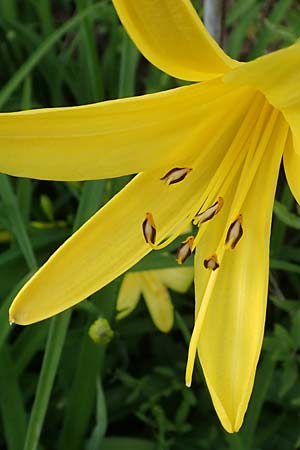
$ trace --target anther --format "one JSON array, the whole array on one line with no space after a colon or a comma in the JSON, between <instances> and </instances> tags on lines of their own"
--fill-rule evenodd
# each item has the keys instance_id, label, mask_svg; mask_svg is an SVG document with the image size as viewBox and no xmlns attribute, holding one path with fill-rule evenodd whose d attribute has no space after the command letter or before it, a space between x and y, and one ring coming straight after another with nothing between
<instances>
[{"instance_id":1,"label":"anther","mask_svg":"<svg viewBox=\"0 0 300 450\"><path fill-rule=\"evenodd\" d=\"M210 220L220 211L224 203L224 201L222 197L218 197L218 199L214 204L204 211L199 213L195 216L193 220L193 224L198 226L198 228L201 224Z\"/></svg>"},{"instance_id":2,"label":"anther","mask_svg":"<svg viewBox=\"0 0 300 450\"><path fill-rule=\"evenodd\" d=\"M155 243L156 233L156 227L153 218L152 214L148 211L145 216L145 220L144 220L142 225L143 233L145 240L148 243L154 244Z\"/></svg>"},{"instance_id":3,"label":"anther","mask_svg":"<svg viewBox=\"0 0 300 450\"><path fill-rule=\"evenodd\" d=\"M194 237L193 236L189 236L188 238L184 240L178 249L176 256L176 260L178 263L179 264L183 264L186 260L192 253L193 245L194 241Z\"/></svg>"},{"instance_id":4,"label":"anther","mask_svg":"<svg viewBox=\"0 0 300 450\"><path fill-rule=\"evenodd\" d=\"M243 234L242 221L242 215L239 215L237 219L231 224L228 230L225 242L225 244L230 244L231 248L234 249L241 238Z\"/></svg>"},{"instance_id":5,"label":"anther","mask_svg":"<svg viewBox=\"0 0 300 450\"><path fill-rule=\"evenodd\" d=\"M166 183L168 185L174 184L183 180L186 176L192 169L190 168L174 168L169 171L161 178L160 179Z\"/></svg>"},{"instance_id":6,"label":"anther","mask_svg":"<svg viewBox=\"0 0 300 450\"><path fill-rule=\"evenodd\" d=\"M210 269L210 270L214 271L220 267L220 265L218 261L217 256L215 253L208 258L204 260L204 266L206 269Z\"/></svg>"}]
</instances>

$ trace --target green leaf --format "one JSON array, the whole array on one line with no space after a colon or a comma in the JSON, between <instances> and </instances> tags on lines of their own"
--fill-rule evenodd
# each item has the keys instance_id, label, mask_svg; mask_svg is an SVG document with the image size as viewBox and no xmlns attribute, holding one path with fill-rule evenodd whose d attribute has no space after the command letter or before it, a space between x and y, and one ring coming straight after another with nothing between
<instances>
[{"instance_id":1,"label":"green leaf","mask_svg":"<svg viewBox=\"0 0 300 450\"><path fill-rule=\"evenodd\" d=\"M277 201L275 201L274 206L274 212L276 216L281 222L290 227L295 229L300 230L300 218L298 215L294 214L288 210L288 208L283 204Z\"/></svg>"},{"instance_id":2,"label":"green leaf","mask_svg":"<svg viewBox=\"0 0 300 450\"><path fill-rule=\"evenodd\" d=\"M254 389L246 415L244 425L239 435L244 445L243 450L253 449L253 444L255 441L255 435L259 420L260 415L269 389L271 385L275 367L275 362L271 354L264 353L264 357L258 369Z\"/></svg>"},{"instance_id":3,"label":"green leaf","mask_svg":"<svg viewBox=\"0 0 300 450\"><path fill-rule=\"evenodd\" d=\"M10 305L13 299L17 293L29 278L32 274L33 273L29 273L18 283L16 285L12 290L10 294L4 301L1 305L0 312L0 348L1 348L12 327L9 324L8 319L9 315L8 313Z\"/></svg>"},{"instance_id":4,"label":"green leaf","mask_svg":"<svg viewBox=\"0 0 300 450\"><path fill-rule=\"evenodd\" d=\"M283 300L273 295L271 295L270 298L271 301L279 308L287 312L293 313L299 311L300 309L300 301L298 300L289 300L285 299Z\"/></svg>"},{"instance_id":5,"label":"green leaf","mask_svg":"<svg viewBox=\"0 0 300 450\"><path fill-rule=\"evenodd\" d=\"M0 349L0 389L1 393L0 400L0 407L4 428L4 432L8 450L19 450L23 447L26 430L26 418L21 391L20 388L10 351L8 346L2 345Z\"/></svg>"},{"instance_id":6,"label":"green leaf","mask_svg":"<svg viewBox=\"0 0 300 450\"><path fill-rule=\"evenodd\" d=\"M299 274L300 272L300 265L292 263L282 260L271 258L270 263L270 267L271 269L275 269Z\"/></svg>"},{"instance_id":7,"label":"green leaf","mask_svg":"<svg viewBox=\"0 0 300 450\"><path fill-rule=\"evenodd\" d=\"M136 439L123 437L112 437L110 438L106 438L103 442L102 447L101 445L101 450L157 450L154 444L148 441L140 439Z\"/></svg>"},{"instance_id":8,"label":"green leaf","mask_svg":"<svg viewBox=\"0 0 300 450\"><path fill-rule=\"evenodd\" d=\"M35 270L37 267L37 263L27 231L23 218L20 211L19 206L11 185L10 178L6 175L0 173L0 193L2 197L5 209L9 218L11 231L15 237L27 263L30 270Z\"/></svg>"},{"instance_id":9,"label":"green leaf","mask_svg":"<svg viewBox=\"0 0 300 450\"><path fill-rule=\"evenodd\" d=\"M98 380L97 385L97 393L96 416L96 424L94 428L90 439L87 446L87 450L98 450L101 448L101 444L105 435L108 423L108 421L105 397L101 383Z\"/></svg>"},{"instance_id":10,"label":"green leaf","mask_svg":"<svg viewBox=\"0 0 300 450\"><path fill-rule=\"evenodd\" d=\"M31 414L27 432L24 450L36 450L38 443L50 396L65 339L71 316L71 309L59 315L54 317L51 321L40 378L38 383L36 395ZM74 231L89 218L91 214L98 206L100 200L98 196L92 195L92 202L90 199L89 192L94 193L98 191L99 187L103 187L101 182L87 182L86 187L84 191L79 205L74 223Z\"/></svg>"},{"instance_id":11,"label":"green leaf","mask_svg":"<svg viewBox=\"0 0 300 450\"><path fill-rule=\"evenodd\" d=\"M71 387L66 410L58 447L59 450L64 450L67 448L74 450L81 450L83 447L83 439L86 433L94 406L96 393L96 384L102 364L104 353L104 348L98 346L92 341L88 335L88 328L83 330L83 335L81 343L81 348L78 349L79 353L73 381Z\"/></svg>"},{"instance_id":12,"label":"green leaf","mask_svg":"<svg viewBox=\"0 0 300 450\"><path fill-rule=\"evenodd\" d=\"M39 48L33 53L1 90L0 95L0 108L2 108L14 91L19 85L28 75L32 70L47 53L56 42L65 34L85 18L95 12L99 8L104 6L104 3L95 3L76 15L76 16L70 19L43 41Z\"/></svg>"},{"instance_id":13,"label":"green leaf","mask_svg":"<svg viewBox=\"0 0 300 450\"><path fill-rule=\"evenodd\" d=\"M136 47L131 40L125 30L123 32L123 38L121 54L121 65L120 69L119 90L118 94L119 98L133 96L135 91L136 73L138 61L140 55Z\"/></svg>"},{"instance_id":14,"label":"green leaf","mask_svg":"<svg viewBox=\"0 0 300 450\"><path fill-rule=\"evenodd\" d=\"M283 370L281 374L281 378L280 387L278 394L279 398L283 398L290 390L295 384L297 382L298 378L298 365L296 360L292 358L292 354L290 359L284 362L283 366Z\"/></svg>"}]
</instances>

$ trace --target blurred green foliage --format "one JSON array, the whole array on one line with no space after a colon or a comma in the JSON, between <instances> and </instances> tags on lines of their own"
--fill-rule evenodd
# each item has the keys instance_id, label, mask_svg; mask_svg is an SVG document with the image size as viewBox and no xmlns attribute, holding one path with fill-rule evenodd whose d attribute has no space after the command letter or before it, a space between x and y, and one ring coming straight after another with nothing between
<instances>
[{"instance_id":1,"label":"blurred green foliage","mask_svg":"<svg viewBox=\"0 0 300 450\"><path fill-rule=\"evenodd\" d=\"M264 348L258 370L254 391L244 425L240 433L229 436L221 427L215 414L199 365L195 373L193 387L189 390L184 387L184 374L189 334L192 330L194 302L192 290L185 296L172 293L176 314L176 324L170 335L163 335L155 329L144 306L140 305L128 319L116 323L114 319L115 302L120 280L114 282L74 309L55 318L26 328L8 326L7 311L12 298L32 273L71 233L124 185L129 178L81 183L60 183L11 178L0 174L0 357L0 449L53 450L169 450L224 450L287 450L300 448L299 414L300 408L299 366L300 358L300 259L300 214L286 186L283 173L279 182L272 232L270 294ZM74 0L29 0L24 2L5 0L0 3L0 105L2 111L42 107L73 105L162 90L182 84L147 63L130 41L121 26L110 1ZM227 13L227 50L234 57L247 60L279 47L291 44L298 36L300 27L300 3L295 0L235 0ZM100 316L109 320L115 336L109 344L98 345L89 338L88 328ZM174 266L174 257L157 253L145 259L134 270ZM200 12L201 3L194 2ZM46 355L41 369L45 347Z\"/></svg>"}]
</instances>

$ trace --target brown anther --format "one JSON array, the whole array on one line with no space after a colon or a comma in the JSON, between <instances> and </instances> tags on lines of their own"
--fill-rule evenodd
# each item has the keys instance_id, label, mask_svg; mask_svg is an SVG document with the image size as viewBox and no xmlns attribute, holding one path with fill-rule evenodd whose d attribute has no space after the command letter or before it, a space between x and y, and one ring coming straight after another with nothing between
<instances>
[{"instance_id":1,"label":"brown anther","mask_svg":"<svg viewBox=\"0 0 300 450\"><path fill-rule=\"evenodd\" d=\"M228 230L225 242L225 244L229 244L230 243L231 248L234 249L241 238L243 234L242 221L242 215L240 214L236 220L231 224Z\"/></svg>"},{"instance_id":2,"label":"brown anther","mask_svg":"<svg viewBox=\"0 0 300 450\"><path fill-rule=\"evenodd\" d=\"M183 180L186 176L192 169L190 168L174 168L169 171L161 178L160 179L166 183L168 185L174 184Z\"/></svg>"},{"instance_id":3,"label":"brown anther","mask_svg":"<svg viewBox=\"0 0 300 450\"><path fill-rule=\"evenodd\" d=\"M145 240L148 243L155 244L156 232L156 227L153 218L152 214L148 211L145 216L145 220L144 220L142 225L143 233Z\"/></svg>"},{"instance_id":4,"label":"brown anther","mask_svg":"<svg viewBox=\"0 0 300 450\"><path fill-rule=\"evenodd\" d=\"M206 269L210 269L210 270L214 271L220 267L220 265L218 261L217 256L215 253L208 258L204 260L204 266Z\"/></svg>"},{"instance_id":5,"label":"brown anther","mask_svg":"<svg viewBox=\"0 0 300 450\"><path fill-rule=\"evenodd\" d=\"M198 228L201 224L210 220L220 211L224 203L224 201L222 197L218 197L218 199L214 204L204 211L199 213L194 217L193 224L198 226Z\"/></svg>"},{"instance_id":6,"label":"brown anther","mask_svg":"<svg viewBox=\"0 0 300 450\"><path fill-rule=\"evenodd\" d=\"M184 240L180 246L177 251L176 258L176 262L177 260L178 264L183 264L186 260L192 253L193 245L194 241L194 237L193 236L189 236L188 238Z\"/></svg>"}]
</instances>

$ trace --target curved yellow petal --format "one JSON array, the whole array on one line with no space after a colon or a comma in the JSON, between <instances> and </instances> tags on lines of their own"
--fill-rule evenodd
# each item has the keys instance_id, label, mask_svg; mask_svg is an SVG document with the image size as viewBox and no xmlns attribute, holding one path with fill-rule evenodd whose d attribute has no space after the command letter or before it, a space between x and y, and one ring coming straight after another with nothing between
<instances>
[{"instance_id":1,"label":"curved yellow petal","mask_svg":"<svg viewBox=\"0 0 300 450\"><path fill-rule=\"evenodd\" d=\"M156 272L157 276L163 284L175 291L175 292L184 293L189 289L193 280L194 272L192 267L180 267L178 268L172 268L157 270Z\"/></svg>"},{"instance_id":2,"label":"curved yellow petal","mask_svg":"<svg viewBox=\"0 0 300 450\"><path fill-rule=\"evenodd\" d=\"M297 153L300 153L300 78L299 74L300 62L300 44L298 40L293 46L268 54L242 66L224 75L224 81L238 86L245 85L251 86L261 91L272 105L281 111L289 124L293 134L295 149Z\"/></svg>"},{"instance_id":3,"label":"curved yellow petal","mask_svg":"<svg viewBox=\"0 0 300 450\"><path fill-rule=\"evenodd\" d=\"M51 316L68 308L82 300L111 281L132 266L140 259L149 252L149 246L145 243L142 232L142 226L146 212L152 212L157 228L157 241L163 239L179 226L195 206L201 192L211 178L219 163L224 151L224 146L229 145L232 139L251 98L251 92L242 89L243 97L231 115L226 114L226 107L232 96L224 102L217 102L218 107L215 115L206 117L205 113L198 129L194 130L187 141L181 143L180 152L189 161L191 170L182 182L169 186L160 179L171 168L169 164L163 169L142 173L132 181L57 250L47 262L22 289L16 298L10 310L11 321L22 324L32 323ZM233 98L241 94L238 89ZM219 117L224 118L219 125Z\"/></svg>"},{"instance_id":4,"label":"curved yellow petal","mask_svg":"<svg viewBox=\"0 0 300 450\"><path fill-rule=\"evenodd\" d=\"M169 332L173 325L174 319L173 305L168 290L160 280L156 273L158 271L148 271L140 274L141 278L142 278L141 283L142 292L150 314L154 323L159 330L166 333Z\"/></svg>"},{"instance_id":5,"label":"curved yellow petal","mask_svg":"<svg viewBox=\"0 0 300 450\"><path fill-rule=\"evenodd\" d=\"M175 77L192 81L198 81L214 78L238 65L238 62L228 57L213 39L206 30L189 0L138 0L113 0L114 5L123 24L136 45L146 58L162 70Z\"/></svg>"},{"instance_id":6,"label":"curved yellow petal","mask_svg":"<svg viewBox=\"0 0 300 450\"><path fill-rule=\"evenodd\" d=\"M141 295L141 282L139 273L127 273L124 278L120 287L118 295L116 304L117 314L116 319L118 320L122 319L130 314L134 310L138 303Z\"/></svg>"},{"instance_id":7,"label":"curved yellow petal","mask_svg":"<svg viewBox=\"0 0 300 450\"><path fill-rule=\"evenodd\" d=\"M287 180L291 191L296 201L300 204L300 154L295 151L291 134L289 136L283 155L284 168Z\"/></svg>"},{"instance_id":8,"label":"curved yellow petal","mask_svg":"<svg viewBox=\"0 0 300 450\"><path fill-rule=\"evenodd\" d=\"M174 165L184 162L186 153L182 151L182 147L189 138L193 130L206 124L215 108L215 101L221 101L233 89L214 79L212 82L175 89L161 93L132 98L104 102L85 106L36 110L14 113L0 113L0 171L11 175L52 180L84 180L114 177L167 166L171 160Z\"/></svg>"},{"instance_id":9,"label":"curved yellow petal","mask_svg":"<svg viewBox=\"0 0 300 450\"><path fill-rule=\"evenodd\" d=\"M160 179L162 175L162 171L153 171L138 175L119 193L87 222L61 246L29 281L18 294L10 309L10 321L24 325L39 321L58 313L74 305L87 297L111 281L132 266L151 250L145 242L142 231L142 225L147 211L151 211L154 217L157 228L157 239L164 239L188 213L196 199L197 192L194 187L199 186L199 180L196 173L191 173L185 182L172 186L166 186ZM203 183L207 182L208 174L203 173Z\"/></svg>"},{"instance_id":10,"label":"curved yellow petal","mask_svg":"<svg viewBox=\"0 0 300 450\"><path fill-rule=\"evenodd\" d=\"M198 350L201 363L216 411L224 428L229 432L236 432L241 427L253 386L256 368L262 344L265 318L268 282L269 252L269 242L273 202L281 157L286 138L287 126L283 118L273 134L253 183L242 208L244 234L234 250L228 249L225 254L220 267L216 272L209 272L203 268L203 260L215 250L223 233L236 188L233 186L231 201L224 198L224 207L218 217L213 221L201 247L197 248L195 260L196 318L201 310L201 304L210 276L217 277L209 302L208 307L200 333Z\"/></svg>"}]
</instances>

